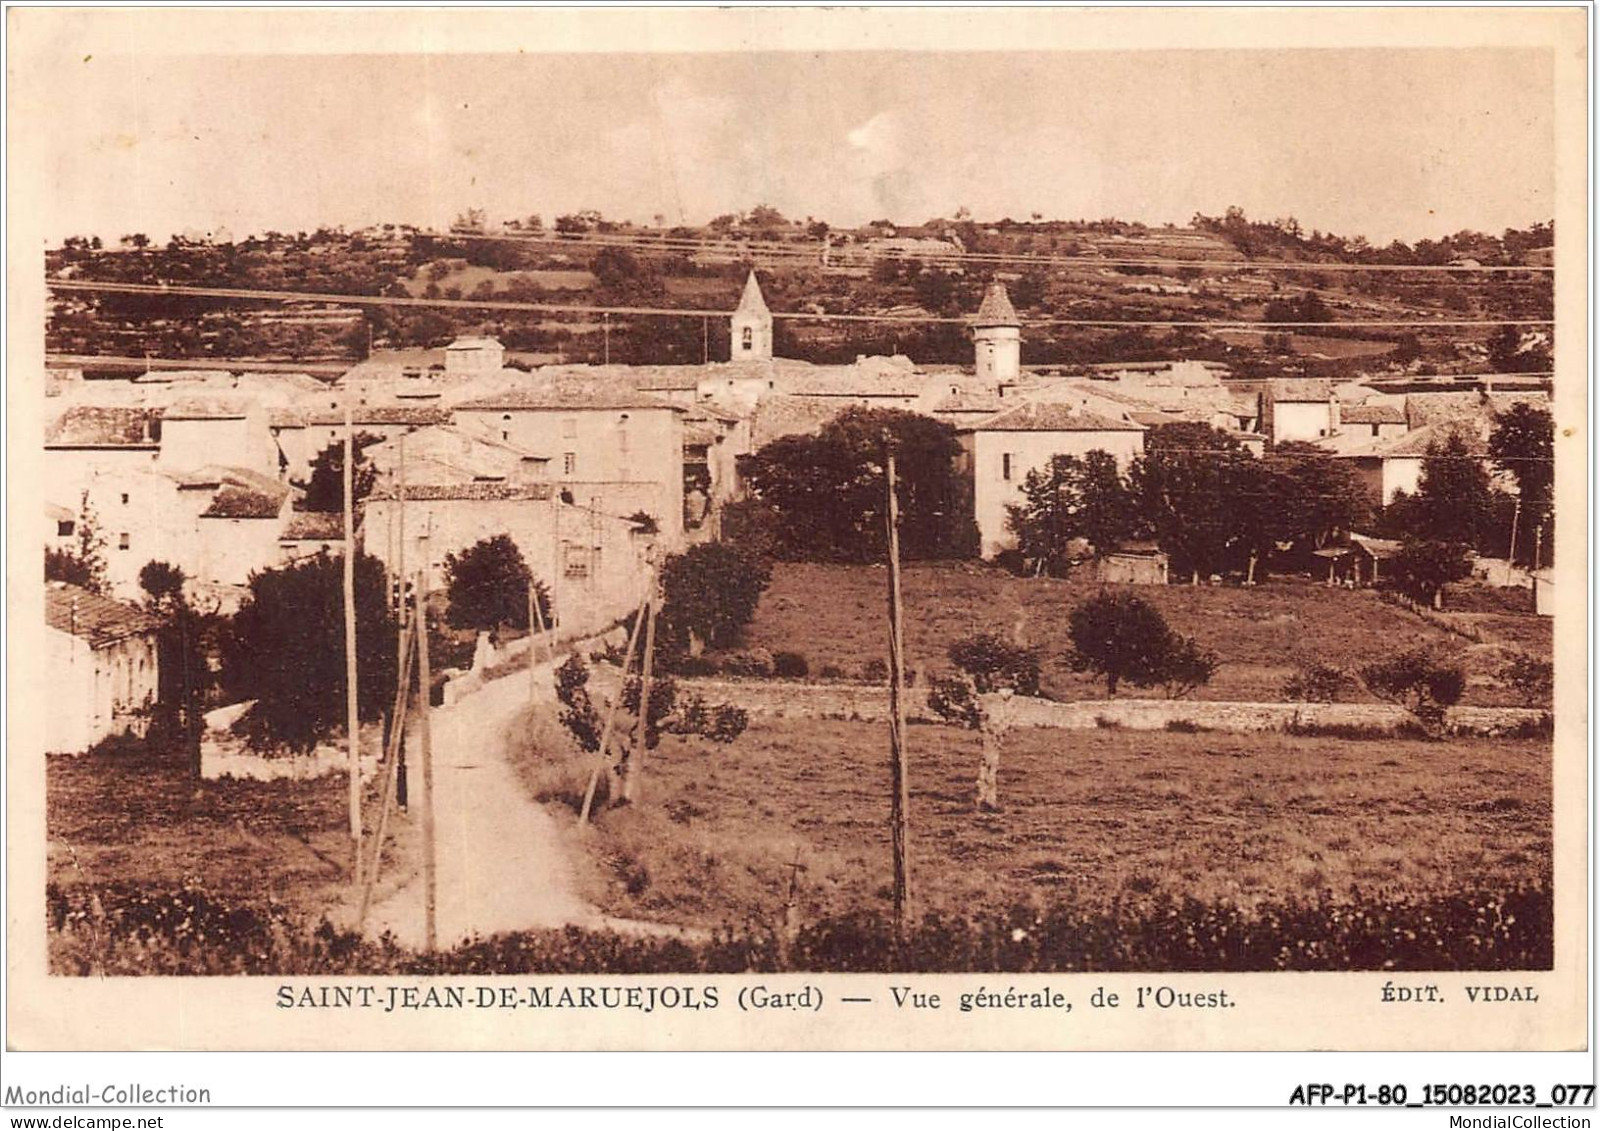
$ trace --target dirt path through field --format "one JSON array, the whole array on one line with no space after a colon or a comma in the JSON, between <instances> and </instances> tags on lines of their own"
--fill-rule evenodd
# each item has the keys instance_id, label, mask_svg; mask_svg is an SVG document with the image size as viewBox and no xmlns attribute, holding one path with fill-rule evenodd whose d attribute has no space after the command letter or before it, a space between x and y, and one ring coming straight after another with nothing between
<instances>
[{"instance_id":1,"label":"dirt path through field","mask_svg":"<svg viewBox=\"0 0 1600 1131\"><path fill-rule=\"evenodd\" d=\"M575 925L640 933L683 935L678 927L607 917L577 895L568 849L552 815L529 796L507 758L508 729L527 702L530 676L525 669L489 682L449 706L435 708L432 715L437 859L437 934L442 949L474 935ZM366 934L375 939L390 930L400 944L415 948L424 945L424 895L419 836L414 869L385 885L369 914ZM412 770L409 820L420 830L423 798L415 735L408 739ZM534 682L550 690L549 703L555 708L551 665L542 663Z\"/></svg>"},{"instance_id":2,"label":"dirt path through field","mask_svg":"<svg viewBox=\"0 0 1600 1131\"><path fill-rule=\"evenodd\" d=\"M437 855L437 919L439 944L445 948L471 935L596 921L599 914L575 895L570 868L552 816L527 796L506 758L507 727L527 701L529 676L524 671L488 683L450 706L435 708L432 715ZM421 946L424 933L424 893L419 850L418 871L372 909L367 932L374 937L389 929L406 946ZM409 819L420 827L423 798L414 737L409 740L412 793Z\"/></svg>"}]
</instances>

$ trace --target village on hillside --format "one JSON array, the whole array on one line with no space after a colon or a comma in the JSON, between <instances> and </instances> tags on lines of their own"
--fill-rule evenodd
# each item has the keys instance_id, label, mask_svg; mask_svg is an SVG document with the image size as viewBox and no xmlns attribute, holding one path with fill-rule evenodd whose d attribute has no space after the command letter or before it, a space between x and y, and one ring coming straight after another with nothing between
<instances>
[{"instance_id":1,"label":"village on hillside","mask_svg":"<svg viewBox=\"0 0 1600 1131\"><path fill-rule=\"evenodd\" d=\"M101 363L57 355L47 374L39 523L46 572L52 844L74 837L71 873L52 849L53 962L64 972L142 972L142 958L85 941L109 896L167 882L190 920L249 912L187 959L247 970L326 958L318 920L351 938L520 967L519 939L558 927L633 941L624 965L663 961L824 969L899 962L922 914L971 913L971 949L939 958L939 968L981 968L992 931L1025 931L1036 969L1083 961L1084 938L1111 929L1129 969L1188 963L1154 924L1180 894L1219 924L1285 914L1316 938L1352 891L1378 886L1406 893L1398 917L1438 923L1416 946L1343 938L1321 962L1519 967L1547 956L1552 573L1556 554L1548 335L1504 328L1494 368L1433 379L1387 360L1326 375L1245 373L1179 349L1167 359L1026 364L1034 324L1012 301L1018 278L992 275L958 321L970 354L961 362L865 352L846 362L787 357L763 268L752 264L717 336L727 353L695 363L528 362L481 324L423 346L374 345L346 365ZM1521 930L1457 931L1480 892L1517 907ZM1203 960L1242 970L1296 965L1266 938ZM85 820L115 798L129 843L85 844ZM1495 816L1475 834L1421 831L1488 804ZM1429 796L1404 819L1370 811L1376 797ZM748 923L731 950L696 952L712 929ZM830 950L845 921L864 933L866 958ZM868 249L878 263L931 249L889 242ZM110 935L149 936L130 907ZM152 851L132 870L115 862L147 839ZM588 962L588 941L555 963Z\"/></svg>"}]
</instances>

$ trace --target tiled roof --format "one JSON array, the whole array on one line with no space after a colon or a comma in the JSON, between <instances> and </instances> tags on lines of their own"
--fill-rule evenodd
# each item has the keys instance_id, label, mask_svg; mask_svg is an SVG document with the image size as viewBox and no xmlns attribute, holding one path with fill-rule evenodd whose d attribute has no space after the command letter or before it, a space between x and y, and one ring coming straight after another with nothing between
<instances>
[{"instance_id":1,"label":"tiled roof","mask_svg":"<svg viewBox=\"0 0 1600 1131\"><path fill-rule=\"evenodd\" d=\"M178 398L171 403L162 415L164 420L242 419L246 417L254 403L246 397L212 394L198 394Z\"/></svg>"},{"instance_id":2,"label":"tiled roof","mask_svg":"<svg viewBox=\"0 0 1600 1131\"><path fill-rule=\"evenodd\" d=\"M337 512L308 512L293 512L280 536L281 541L303 540L308 541L343 541L343 515Z\"/></svg>"},{"instance_id":3,"label":"tiled roof","mask_svg":"<svg viewBox=\"0 0 1600 1131\"><path fill-rule=\"evenodd\" d=\"M975 413L994 414L1008 407L1003 399L992 394L972 393L957 393L946 396L933 407L932 412L936 414Z\"/></svg>"},{"instance_id":4,"label":"tiled roof","mask_svg":"<svg viewBox=\"0 0 1600 1131\"><path fill-rule=\"evenodd\" d=\"M753 449L758 449L772 441L788 435L814 435L849 406L839 401L781 396L768 396L761 399L757 404L751 418L751 444Z\"/></svg>"},{"instance_id":5,"label":"tiled roof","mask_svg":"<svg viewBox=\"0 0 1600 1131\"><path fill-rule=\"evenodd\" d=\"M77 586L62 582L46 582L46 621L51 628L87 639L92 647L99 648L131 636L153 632L158 628L158 622L138 607L104 597Z\"/></svg>"},{"instance_id":6,"label":"tiled roof","mask_svg":"<svg viewBox=\"0 0 1600 1131\"><path fill-rule=\"evenodd\" d=\"M273 519L278 517L290 492L289 486L272 478L246 469L225 467L204 469L192 475L197 479L212 472L220 485L210 504L200 517L211 518Z\"/></svg>"},{"instance_id":7,"label":"tiled roof","mask_svg":"<svg viewBox=\"0 0 1600 1131\"><path fill-rule=\"evenodd\" d=\"M818 367L816 371L808 374L780 377L776 383L778 391L788 396L819 397L918 397L927 386L929 378L914 373L866 372L852 367Z\"/></svg>"},{"instance_id":8,"label":"tiled roof","mask_svg":"<svg viewBox=\"0 0 1600 1131\"><path fill-rule=\"evenodd\" d=\"M1401 406L1390 403L1348 405L1341 409L1340 416L1341 423L1366 424L1402 424L1406 422L1405 414Z\"/></svg>"},{"instance_id":9,"label":"tiled roof","mask_svg":"<svg viewBox=\"0 0 1600 1131\"><path fill-rule=\"evenodd\" d=\"M704 446L715 443L721 434L718 430L708 424L698 423L687 423L684 428L683 442L685 446L697 445Z\"/></svg>"},{"instance_id":10,"label":"tiled roof","mask_svg":"<svg viewBox=\"0 0 1600 1131\"><path fill-rule=\"evenodd\" d=\"M1065 431L1078 432L1129 431L1140 432L1144 430L1139 424L1121 421L1063 404L1029 402L970 426L972 431Z\"/></svg>"},{"instance_id":11,"label":"tiled roof","mask_svg":"<svg viewBox=\"0 0 1600 1131\"><path fill-rule=\"evenodd\" d=\"M1305 378L1272 379L1268 384L1269 396L1271 400L1289 403L1327 402L1331 395L1331 383L1325 379Z\"/></svg>"},{"instance_id":12,"label":"tiled roof","mask_svg":"<svg viewBox=\"0 0 1600 1131\"><path fill-rule=\"evenodd\" d=\"M663 409L681 411L680 407L657 396L624 388L577 383L547 383L542 385L514 388L458 404L457 409L472 411Z\"/></svg>"},{"instance_id":13,"label":"tiled roof","mask_svg":"<svg viewBox=\"0 0 1600 1131\"><path fill-rule=\"evenodd\" d=\"M549 500L554 486L550 483L516 484L497 482L471 482L448 484L408 484L405 491L406 501L515 501ZM393 501L396 497L393 486L381 486L368 496L368 501Z\"/></svg>"},{"instance_id":14,"label":"tiled roof","mask_svg":"<svg viewBox=\"0 0 1600 1131\"><path fill-rule=\"evenodd\" d=\"M703 376L702 367L675 367L679 372L652 372L640 375L634 382L634 386L641 391L657 392L672 391L691 391L696 390Z\"/></svg>"},{"instance_id":15,"label":"tiled roof","mask_svg":"<svg viewBox=\"0 0 1600 1131\"><path fill-rule=\"evenodd\" d=\"M503 349L502 343L496 338L484 336L462 336L455 339L446 346L445 350Z\"/></svg>"},{"instance_id":16,"label":"tiled roof","mask_svg":"<svg viewBox=\"0 0 1600 1131\"><path fill-rule=\"evenodd\" d=\"M69 448L80 447L129 448L157 449L159 445L150 435L152 426L162 415L158 408L130 407L74 406L54 421L47 430L46 447Z\"/></svg>"},{"instance_id":17,"label":"tiled roof","mask_svg":"<svg viewBox=\"0 0 1600 1131\"><path fill-rule=\"evenodd\" d=\"M444 424L450 421L450 412L443 408L431 405L367 405L353 406L352 413L354 425L415 425L420 426ZM307 416L308 424L315 426L341 426L346 422L343 407L336 409L319 410Z\"/></svg>"},{"instance_id":18,"label":"tiled roof","mask_svg":"<svg viewBox=\"0 0 1600 1131\"><path fill-rule=\"evenodd\" d=\"M1020 326L1020 322L1003 283L995 282L989 285L972 324L977 327L994 326L1004 326L1015 327Z\"/></svg>"},{"instance_id":19,"label":"tiled roof","mask_svg":"<svg viewBox=\"0 0 1600 1131\"><path fill-rule=\"evenodd\" d=\"M1379 443L1372 448L1368 454L1389 458L1425 457L1431 445L1445 443L1454 435L1459 436L1465 443L1468 454L1484 457L1488 456L1487 443L1473 422L1447 422L1425 426Z\"/></svg>"}]
</instances>

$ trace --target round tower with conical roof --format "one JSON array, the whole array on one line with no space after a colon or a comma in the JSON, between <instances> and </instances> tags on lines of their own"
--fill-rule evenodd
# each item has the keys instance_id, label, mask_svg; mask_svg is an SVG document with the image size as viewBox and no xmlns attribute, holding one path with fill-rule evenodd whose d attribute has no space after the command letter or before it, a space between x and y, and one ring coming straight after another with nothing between
<instances>
[{"instance_id":1,"label":"round tower with conical roof","mask_svg":"<svg viewBox=\"0 0 1600 1131\"><path fill-rule=\"evenodd\" d=\"M1018 379L1020 368L1020 322L1003 283L993 282L988 288L972 324L975 349L976 376L982 381L998 384L1013 382Z\"/></svg>"},{"instance_id":2,"label":"round tower with conical roof","mask_svg":"<svg viewBox=\"0 0 1600 1131\"><path fill-rule=\"evenodd\" d=\"M773 357L773 320L753 270L749 273L739 304L731 318L731 361L767 360Z\"/></svg>"}]
</instances>

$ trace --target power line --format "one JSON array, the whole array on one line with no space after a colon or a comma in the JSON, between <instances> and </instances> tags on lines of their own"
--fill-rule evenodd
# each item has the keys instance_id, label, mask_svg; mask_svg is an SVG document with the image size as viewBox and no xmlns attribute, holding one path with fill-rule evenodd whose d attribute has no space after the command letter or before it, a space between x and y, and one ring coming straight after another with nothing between
<instances>
[{"instance_id":1,"label":"power line","mask_svg":"<svg viewBox=\"0 0 1600 1131\"><path fill-rule=\"evenodd\" d=\"M885 251L858 244L794 243L732 239L722 242L682 237L621 234L546 235L451 232L447 234L422 233L422 237L443 241L457 240L573 247L585 245L678 254L709 253L737 256L743 254L822 261L823 252L850 261L913 260L924 263L1056 265L1100 267L1159 267L1171 269L1358 272L1493 273L1553 273L1553 266L1531 265L1403 264L1345 263L1139 257L1111 258L1097 256L951 251Z\"/></svg>"},{"instance_id":2,"label":"power line","mask_svg":"<svg viewBox=\"0 0 1600 1131\"><path fill-rule=\"evenodd\" d=\"M47 287L56 291L111 293L184 297L207 297L270 302L313 302L355 305L514 311L518 312L726 319L734 313L730 310L628 306L602 306L489 299L458 299L363 295L343 293L285 291L46 279ZM1019 321L1022 326L1073 326L1087 328L1214 328L1274 334L1283 330L1339 327L1398 328L1446 328L1516 326L1555 326L1554 319L1471 319L1287 321L1047 318ZM919 325L924 324L971 325L972 318L928 315L855 314L795 311L772 311L773 319Z\"/></svg>"}]
</instances>

